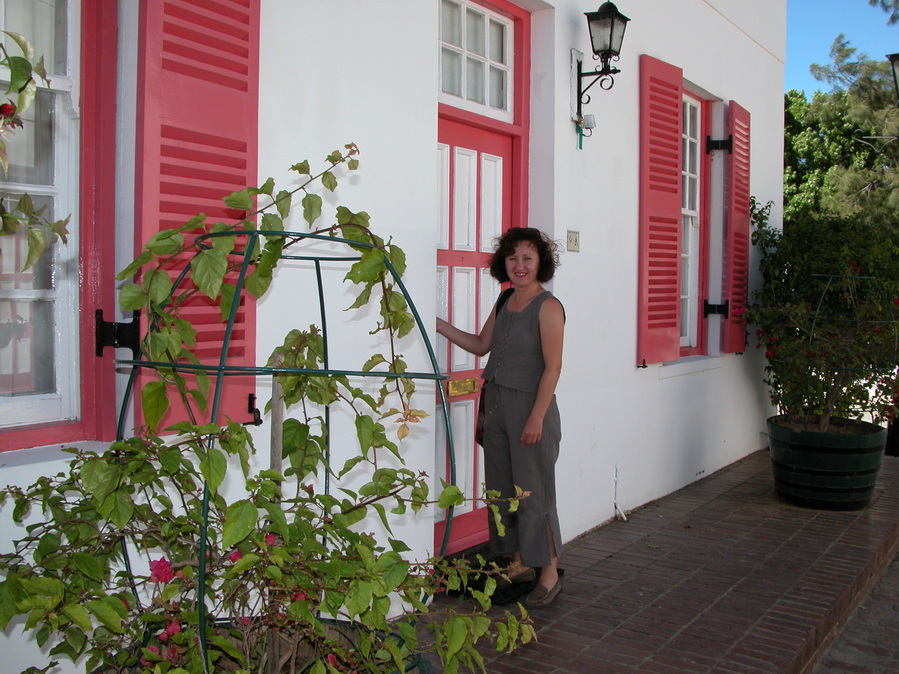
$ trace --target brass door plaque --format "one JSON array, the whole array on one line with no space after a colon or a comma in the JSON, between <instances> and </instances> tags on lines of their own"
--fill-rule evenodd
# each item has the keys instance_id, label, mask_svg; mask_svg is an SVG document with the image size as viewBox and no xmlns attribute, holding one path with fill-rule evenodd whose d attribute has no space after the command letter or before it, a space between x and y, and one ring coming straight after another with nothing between
<instances>
[{"instance_id":1,"label":"brass door plaque","mask_svg":"<svg viewBox=\"0 0 899 674\"><path fill-rule=\"evenodd\" d=\"M469 394L478 391L479 386L477 378L469 378L467 379L450 380L448 383L448 395L451 397Z\"/></svg>"}]
</instances>

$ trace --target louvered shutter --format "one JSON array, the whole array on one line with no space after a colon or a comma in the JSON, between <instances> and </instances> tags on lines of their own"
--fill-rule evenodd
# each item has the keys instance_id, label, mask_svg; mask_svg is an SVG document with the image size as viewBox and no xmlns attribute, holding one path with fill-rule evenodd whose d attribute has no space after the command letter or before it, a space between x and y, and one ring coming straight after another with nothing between
<instances>
[{"instance_id":1,"label":"louvered shutter","mask_svg":"<svg viewBox=\"0 0 899 674\"><path fill-rule=\"evenodd\" d=\"M257 183L259 0L219 0L203 3L187 0L142 0L140 7L136 181L136 232L139 245L161 228L179 226L198 213L206 213L208 222L234 223L243 219L244 213L225 208L221 197ZM218 307L198 292L182 315L192 321L199 334L196 352L204 364L218 364L225 331ZM255 303L243 293L228 352L229 365L253 365L255 357ZM226 416L238 421L248 420L247 395L255 390L252 376L225 377L217 422L223 422ZM174 406L162 424L183 419L183 413L176 410Z\"/></svg>"},{"instance_id":2,"label":"louvered shutter","mask_svg":"<svg viewBox=\"0 0 899 674\"><path fill-rule=\"evenodd\" d=\"M731 353L745 351L746 335L746 326L743 313L748 301L749 247L750 229L750 112L730 100L728 117L729 129L732 139L732 152L729 156L727 191L727 209L725 227L725 258L724 262L725 284L725 297L729 302L730 309L729 316L724 322L722 350Z\"/></svg>"},{"instance_id":3,"label":"louvered shutter","mask_svg":"<svg viewBox=\"0 0 899 674\"><path fill-rule=\"evenodd\" d=\"M643 54L640 63L640 199L639 222L640 233L639 270L638 342L637 365L673 360L679 358L680 320L681 233L682 99L682 71L676 67Z\"/></svg>"}]
</instances>

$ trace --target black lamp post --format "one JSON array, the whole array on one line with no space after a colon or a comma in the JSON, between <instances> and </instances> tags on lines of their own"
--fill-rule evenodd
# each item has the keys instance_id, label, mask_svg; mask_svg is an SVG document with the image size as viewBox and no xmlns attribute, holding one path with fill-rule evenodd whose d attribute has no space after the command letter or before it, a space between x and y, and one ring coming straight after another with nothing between
<instances>
[{"instance_id":1,"label":"black lamp post","mask_svg":"<svg viewBox=\"0 0 899 674\"><path fill-rule=\"evenodd\" d=\"M611 89L614 84L613 75L619 73L619 69L611 65L612 60L618 60L627 23L631 20L619 12L616 6L608 1L602 4L597 11L585 13L589 29L594 59L598 59L601 63L592 71L582 72L583 63L578 59L577 66L578 73L577 110L578 120L583 120L582 105L590 102L590 97L586 93L597 81L603 90ZM583 78L593 78L587 85L583 86Z\"/></svg>"},{"instance_id":2,"label":"black lamp post","mask_svg":"<svg viewBox=\"0 0 899 674\"><path fill-rule=\"evenodd\" d=\"M899 105L899 53L895 53L893 54L888 54L887 57L890 63L894 84L897 94L897 105Z\"/></svg>"}]
</instances>

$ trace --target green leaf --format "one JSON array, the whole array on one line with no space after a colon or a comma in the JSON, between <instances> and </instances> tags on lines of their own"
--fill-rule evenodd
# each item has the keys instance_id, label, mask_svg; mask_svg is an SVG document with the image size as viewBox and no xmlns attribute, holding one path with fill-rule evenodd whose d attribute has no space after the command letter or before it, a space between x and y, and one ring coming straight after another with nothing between
<instances>
[{"instance_id":1,"label":"green leaf","mask_svg":"<svg viewBox=\"0 0 899 674\"><path fill-rule=\"evenodd\" d=\"M221 287L221 295L220 310L223 323L229 319L234 299L236 292L236 288L233 284L223 283Z\"/></svg>"},{"instance_id":2,"label":"green leaf","mask_svg":"<svg viewBox=\"0 0 899 674\"><path fill-rule=\"evenodd\" d=\"M169 401L167 396L165 383L161 381L153 381L146 383L141 391L142 409L145 422L151 430L156 430L162 418L168 410L169 406Z\"/></svg>"},{"instance_id":3,"label":"green leaf","mask_svg":"<svg viewBox=\"0 0 899 674\"><path fill-rule=\"evenodd\" d=\"M102 600L91 600L85 603L86 609L101 623L108 629L117 634L123 633L124 629L121 623L121 618L115 610L106 602Z\"/></svg>"},{"instance_id":4,"label":"green leaf","mask_svg":"<svg viewBox=\"0 0 899 674\"><path fill-rule=\"evenodd\" d=\"M337 182L336 177L329 171L327 171L322 174L321 178L321 182L324 187L333 192L337 186Z\"/></svg>"},{"instance_id":5,"label":"green leaf","mask_svg":"<svg viewBox=\"0 0 899 674\"><path fill-rule=\"evenodd\" d=\"M25 262L21 271L26 271L36 263L43 254L46 247L46 234L41 228L33 227L28 230L28 253Z\"/></svg>"},{"instance_id":6,"label":"green leaf","mask_svg":"<svg viewBox=\"0 0 899 674\"><path fill-rule=\"evenodd\" d=\"M143 255L150 253L157 256L168 256L176 254L182 250L184 243L184 239L183 235L179 230L171 229L164 229L154 234L147 242L145 246L146 250Z\"/></svg>"},{"instance_id":7,"label":"green leaf","mask_svg":"<svg viewBox=\"0 0 899 674\"><path fill-rule=\"evenodd\" d=\"M370 372L373 368L379 364L387 362L386 358L380 354L375 354L367 360L363 367L362 372Z\"/></svg>"},{"instance_id":8,"label":"green leaf","mask_svg":"<svg viewBox=\"0 0 899 674\"><path fill-rule=\"evenodd\" d=\"M101 565L95 557L85 552L76 552L72 557L72 561L81 573L94 580L98 581L102 581L104 576L103 569Z\"/></svg>"},{"instance_id":9,"label":"green leaf","mask_svg":"<svg viewBox=\"0 0 899 674\"><path fill-rule=\"evenodd\" d=\"M95 503L102 503L117 487L121 478L121 472L119 468L102 457L87 460L83 465L81 472L81 479L83 483L85 493L90 494Z\"/></svg>"},{"instance_id":10,"label":"green leaf","mask_svg":"<svg viewBox=\"0 0 899 674\"><path fill-rule=\"evenodd\" d=\"M248 190L244 189L227 196L223 200L228 207L244 211L253 211L253 202Z\"/></svg>"},{"instance_id":11,"label":"green leaf","mask_svg":"<svg viewBox=\"0 0 899 674\"><path fill-rule=\"evenodd\" d=\"M447 658L454 656L463 646L468 635L468 631L465 622L465 618L458 616L452 616L447 621L445 626L446 654Z\"/></svg>"},{"instance_id":12,"label":"green leaf","mask_svg":"<svg viewBox=\"0 0 899 674\"><path fill-rule=\"evenodd\" d=\"M304 196L301 202L302 203L304 220L311 226L320 216L322 211L322 198L316 194L309 193Z\"/></svg>"},{"instance_id":13,"label":"green leaf","mask_svg":"<svg viewBox=\"0 0 899 674\"><path fill-rule=\"evenodd\" d=\"M32 66L30 62L27 58L20 56L9 56L6 64L10 70L9 77L10 82L6 94L17 94L24 89L32 77ZM17 111L21 112L21 108Z\"/></svg>"},{"instance_id":14,"label":"green leaf","mask_svg":"<svg viewBox=\"0 0 899 674\"><path fill-rule=\"evenodd\" d=\"M200 252L192 263L192 278L201 292L214 300L218 297L228 266L227 255L215 249L207 249Z\"/></svg>"},{"instance_id":15,"label":"green leaf","mask_svg":"<svg viewBox=\"0 0 899 674\"><path fill-rule=\"evenodd\" d=\"M172 280L167 271L158 268L148 271L144 276L142 286L150 301L158 305L162 304L169 300L173 286Z\"/></svg>"},{"instance_id":16,"label":"green leaf","mask_svg":"<svg viewBox=\"0 0 899 674\"><path fill-rule=\"evenodd\" d=\"M249 500L242 500L234 503L227 508L222 534L222 548L228 549L245 539L258 524L258 509Z\"/></svg>"},{"instance_id":17,"label":"green leaf","mask_svg":"<svg viewBox=\"0 0 899 674\"><path fill-rule=\"evenodd\" d=\"M108 498L113 498L113 506L111 510L107 515L114 524L121 529L124 529L131 519L134 512L134 502L130 494L121 491L117 491Z\"/></svg>"},{"instance_id":18,"label":"green leaf","mask_svg":"<svg viewBox=\"0 0 899 674\"><path fill-rule=\"evenodd\" d=\"M373 419L366 415L357 415L355 421L357 435L363 455L366 455L368 451L372 446L375 432L375 423Z\"/></svg>"},{"instance_id":19,"label":"green leaf","mask_svg":"<svg viewBox=\"0 0 899 674\"><path fill-rule=\"evenodd\" d=\"M350 617L362 614L370 607L373 595L372 590L372 586L370 582L360 580L352 583L346 598L345 605Z\"/></svg>"},{"instance_id":20,"label":"green leaf","mask_svg":"<svg viewBox=\"0 0 899 674\"><path fill-rule=\"evenodd\" d=\"M11 38L18 46L26 59L30 61L34 59L35 51L31 42L23 35L19 33L10 31L1 31Z\"/></svg>"},{"instance_id":21,"label":"green leaf","mask_svg":"<svg viewBox=\"0 0 899 674\"><path fill-rule=\"evenodd\" d=\"M115 280L124 280L132 277L136 275L144 264L152 259L152 254L145 249L138 258L137 258L115 276Z\"/></svg>"},{"instance_id":22,"label":"green leaf","mask_svg":"<svg viewBox=\"0 0 899 674\"><path fill-rule=\"evenodd\" d=\"M311 175L310 165L308 160L305 160L290 167L290 170L295 171L303 175Z\"/></svg>"},{"instance_id":23,"label":"green leaf","mask_svg":"<svg viewBox=\"0 0 899 674\"><path fill-rule=\"evenodd\" d=\"M275 202L276 208L281 218L287 218L291 210L292 198L291 192L283 190L278 193Z\"/></svg>"},{"instance_id":24,"label":"green leaf","mask_svg":"<svg viewBox=\"0 0 899 674\"><path fill-rule=\"evenodd\" d=\"M206 453L200 464L200 470L212 493L216 493L224 478L227 471L227 459L224 453L217 448L211 446Z\"/></svg>"},{"instance_id":25,"label":"green leaf","mask_svg":"<svg viewBox=\"0 0 899 674\"><path fill-rule=\"evenodd\" d=\"M143 309L147 304L147 296L139 285L132 283L126 283L120 288L118 300L120 308L125 311Z\"/></svg>"},{"instance_id":26,"label":"green leaf","mask_svg":"<svg viewBox=\"0 0 899 674\"><path fill-rule=\"evenodd\" d=\"M69 604L62 609L62 613L67 617L79 628L85 632L89 631L94 627L87 610L83 606L76 604Z\"/></svg>"},{"instance_id":27,"label":"green leaf","mask_svg":"<svg viewBox=\"0 0 899 674\"><path fill-rule=\"evenodd\" d=\"M449 508L451 506L461 506L464 502L464 497L458 486L454 485L446 486L438 498L438 506L443 509Z\"/></svg>"},{"instance_id":28,"label":"green leaf","mask_svg":"<svg viewBox=\"0 0 899 674\"><path fill-rule=\"evenodd\" d=\"M344 278L354 283L363 283L378 280L381 274L385 269L383 252L378 249L368 249L362 253L360 260L353 264L349 271Z\"/></svg>"},{"instance_id":29,"label":"green leaf","mask_svg":"<svg viewBox=\"0 0 899 674\"><path fill-rule=\"evenodd\" d=\"M227 573L230 575L237 575L256 565L261 559L259 555L255 553L251 553L243 556L228 569Z\"/></svg>"}]
</instances>

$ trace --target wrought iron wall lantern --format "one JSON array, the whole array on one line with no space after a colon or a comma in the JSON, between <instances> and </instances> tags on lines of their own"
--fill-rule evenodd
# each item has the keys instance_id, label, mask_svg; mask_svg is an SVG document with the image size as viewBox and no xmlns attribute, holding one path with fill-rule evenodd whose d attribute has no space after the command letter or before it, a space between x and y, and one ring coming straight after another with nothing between
<instances>
[{"instance_id":1,"label":"wrought iron wall lantern","mask_svg":"<svg viewBox=\"0 0 899 674\"><path fill-rule=\"evenodd\" d=\"M893 80L897 95L897 106L899 106L899 53L894 53L892 54L888 54L887 57L890 63Z\"/></svg>"},{"instance_id":2,"label":"wrought iron wall lantern","mask_svg":"<svg viewBox=\"0 0 899 674\"><path fill-rule=\"evenodd\" d=\"M591 98L586 92L598 82L601 89L610 90L614 84L614 75L621 71L611 63L618 60L626 26L630 19L619 12L614 3L607 1L602 4L597 11L585 13L587 19L594 59L601 62L593 70L584 72L582 60L576 59L577 100L576 123L581 129L592 128L593 125L586 125L582 109L584 105L590 102ZM589 83L584 87L584 79L590 79Z\"/></svg>"}]
</instances>

